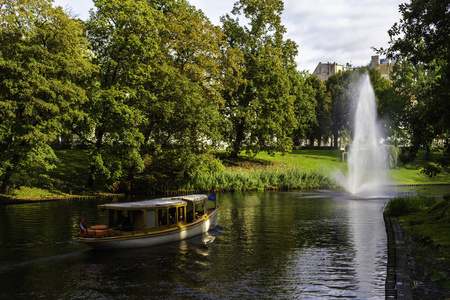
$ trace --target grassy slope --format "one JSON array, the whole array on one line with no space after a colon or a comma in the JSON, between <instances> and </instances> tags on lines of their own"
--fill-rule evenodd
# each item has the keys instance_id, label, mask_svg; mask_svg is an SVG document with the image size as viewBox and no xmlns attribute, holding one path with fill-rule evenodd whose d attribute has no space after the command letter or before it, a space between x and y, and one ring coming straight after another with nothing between
<instances>
[{"instance_id":1,"label":"grassy slope","mask_svg":"<svg viewBox=\"0 0 450 300\"><path fill-rule=\"evenodd\" d=\"M15 190L13 197L15 198L32 200L36 199L58 197L73 194L81 194L87 181L89 169L88 156L88 150L54 150L59 160L55 169L47 171L40 169L36 169L32 170L33 183L31 187L21 187Z\"/></svg>"},{"instance_id":2,"label":"grassy slope","mask_svg":"<svg viewBox=\"0 0 450 300\"><path fill-rule=\"evenodd\" d=\"M316 170L332 176L335 171L339 170L345 173L347 168L346 164L341 162L341 155L342 151L336 150L296 150L291 153L283 155L277 154L274 156L267 155L266 153L260 153L255 157L258 159L284 163L287 165L299 167L308 170ZM419 153L418 158L411 164L388 171L388 177L393 184L403 185L416 184L450 184L450 174L448 168L433 178L431 178L419 172L423 167L429 163L423 160L423 153ZM439 153L434 153L434 158L438 157Z\"/></svg>"}]
</instances>

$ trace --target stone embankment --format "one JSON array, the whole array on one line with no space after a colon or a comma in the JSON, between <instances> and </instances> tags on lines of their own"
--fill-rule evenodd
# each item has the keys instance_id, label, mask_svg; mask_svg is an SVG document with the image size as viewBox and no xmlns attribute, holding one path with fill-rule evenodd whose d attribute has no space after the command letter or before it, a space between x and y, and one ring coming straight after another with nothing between
<instances>
[{"instance_id":1,"label":"stone embankment","mask_svg":"<svg viewBox=\"0 0 450 300\"><path fill-rule=\"evenodd\" d=\"M384 214L384 218L386 226L388 242L388 256L386 284L385 288L386 290L386 299L391 299L408 300L412 298L411 282L405 245L402 232L401 227L396 218L389 217Z\"/></svg>"}]
</instances>

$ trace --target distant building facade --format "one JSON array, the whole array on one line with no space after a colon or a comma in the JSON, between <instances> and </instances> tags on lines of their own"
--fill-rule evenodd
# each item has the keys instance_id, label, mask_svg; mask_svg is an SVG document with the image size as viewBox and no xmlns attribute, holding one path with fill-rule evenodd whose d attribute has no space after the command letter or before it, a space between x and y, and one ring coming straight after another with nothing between
<instances>
[{"instance_id":1,"label":"distant building facade","mask_svg":"<svg viewBox=\"0 0 450 300\"><path fill-rule=\"evenodd\" d=\"M326 81L330 75L331 76L333 74L349 70L355 70L355 68L353 68L351 64L347 63L344 65L338 64L334 62L333 63L327 62L329 63L323 63L319 62L313 73L315 75L319 77L322 81Z\"/></svg>"},{"instance_id":2,"label":"distant building facade","mask_svg":"<svg viewBox=\"0 0 450 300\"><path fill-rule=\"evenodd\" d=\"M319 62L313 73L313 74L318 76L322 81L327 81L328 77L335 73L341 72L344 70L344 66L336 63L335 62L331 63L330 62L326 63L323 63Z\"/></svg>"},{"instance_id":3,"label":"distant building facade","mask_svg":"<svg viewBox=\"0 0 450 300\"><path fill-rule=\"evenodd\" d=\"M352 67L352 65L348 63L344 65L335 62L331 63L323 63L319 62L313 73L313 74L318 76L322 81L326 81L330 75L337 73L350 70L355 71L361 67ZM393 67L396 63L396 61L385 58L384 59L380 59L379 55L371 56L371 60L369 64L369 68L378 70L382 74L380 76L390 80L390 75L392 71Z\"/></svg>"},{"instance_id":4,"label":"distant building facade","mask_svg":"<svg viewBox=\"0 0 450 300\"><path fill-rule=\"evenodd\" d=\"M390 61L392 60L386 58L384 59L380 59L379 55L376 55L371 57L371 61L368 68L377 70L381 73L381 77L383 77L387 79L390 79L390 75L392 71L392 69L396 62L395 60Z\"/></svg>"}]
</instances>

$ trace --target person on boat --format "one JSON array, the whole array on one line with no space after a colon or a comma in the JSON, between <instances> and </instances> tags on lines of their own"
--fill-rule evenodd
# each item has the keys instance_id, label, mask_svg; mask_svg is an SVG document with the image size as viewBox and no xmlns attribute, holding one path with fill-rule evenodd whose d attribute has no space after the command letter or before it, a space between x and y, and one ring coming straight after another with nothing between
<instances>
[{"instance_id":1,"label":"person on boat","mask_svg":"<svg viewBox=\"0 0 450 300\"><path fill-rule=\"evenodd\" d=\"M80 235L84 236L85 234L86 236L87 230L86 232L87 225L83 214L82 213L80 224L79 223L80 227Z\"/></svg>"},{"instance_id":2,"label":"person on boat","mask_svg":"<svg viewBox=\"0 0 450 300\"><path fill-rule=\"evenodd\" d=\"M130 231L134 230L132 228L133 226L130 220L129 216L126 216L122 215L121 217L120 225L124 231Z\"/></svg>"},{"instance_id":3,"label":"person on boat","mask_svg":"<svg viewBox=\"0 0 450 300\"><path fill-rule=\"evenodd\" d=\"M80 227L82 231L86 231L87 224L86 223L84 215L81 216Z\"/></svg>"},{"instance_id":4,"label":"person on boat","mask_svg":"<svg viewBox=\"0 0 450 300\"><path fill-rule=\"evenodd\" d=\"M169 213L169 224L171 225L175 223L176 222L175 219L173 215Z\"/></svg>"}]
</instances>

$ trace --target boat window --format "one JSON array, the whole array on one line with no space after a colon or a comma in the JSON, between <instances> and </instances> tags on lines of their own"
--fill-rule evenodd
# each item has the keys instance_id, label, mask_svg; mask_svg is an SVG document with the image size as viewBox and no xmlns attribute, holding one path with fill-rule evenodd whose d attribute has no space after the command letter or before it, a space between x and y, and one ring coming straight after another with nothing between
<instances>
[{"instance_id":1,"label":"boat window","mask_svg":"<svg viewBox=\"0 0 450 300\"><path fill-rule=\"evenodd\" d=\"M130 212L131 211L114 210L113 225L112 227L121 230L132 230L132 220Z\"/></svg>"},{"instance_id":2,"label":"boat window","mask_svg":"<svg viewBox=\"0 0 450 300\"><path fill-rule=\"evenodd\" d=\"M183 207L179 207L178 210L178 222L183 222L185 218L185 208Z\"/></svg>"},{"instance_id":3,"label":"boat window","mask_svg":"<svg viewBox=\"0 0 450 300\"><path fill-rule=\"evenodd\" d=\"M194 217L193 206L192 202L188 202L186 208L186 214L187 222L189 223L193 222Z\"/></svg>"},{"instance_id":4,"label":"boat window","mask_svg":"<svg viewBox=\"0 0 450 300\"><path fill-rule=\"evenodd\" d=\"M195 210L196 216L202 216L204 213L205 205L204 207L204 202L200 202L196 204L195 205Z\"/></svg>"},{"instance_id":5,"label":"boat window","mask_svg":"<svg viewBox=\"0 0 450 300\"><path fill-rule=\"evenodd\" d=\"M176 215L177 210L176 207L172 207L170 208L169 209L169 223L170 225L176 223L177 216Z\"/></svg>"},{"instance_id":6,"label":"boat window","mask_svg":"<svg viewBox=\"0 0 450 300\"><path fill-rule=\"evenodd\" d=\"M154 210L147 210L146 215L146 224L147 228L154 228L156 225L156 211Z\"/></svg>"},{"instance_id":7,"label":"boat window","mask_svg":"<svg viewBox=\"0 0 450 300\"><path fill-rule=\"evenodd\" d=\"M161 226L166 226L167 224L167 209L158 209L158 225Z\"/></svg>"}]
</instances>

